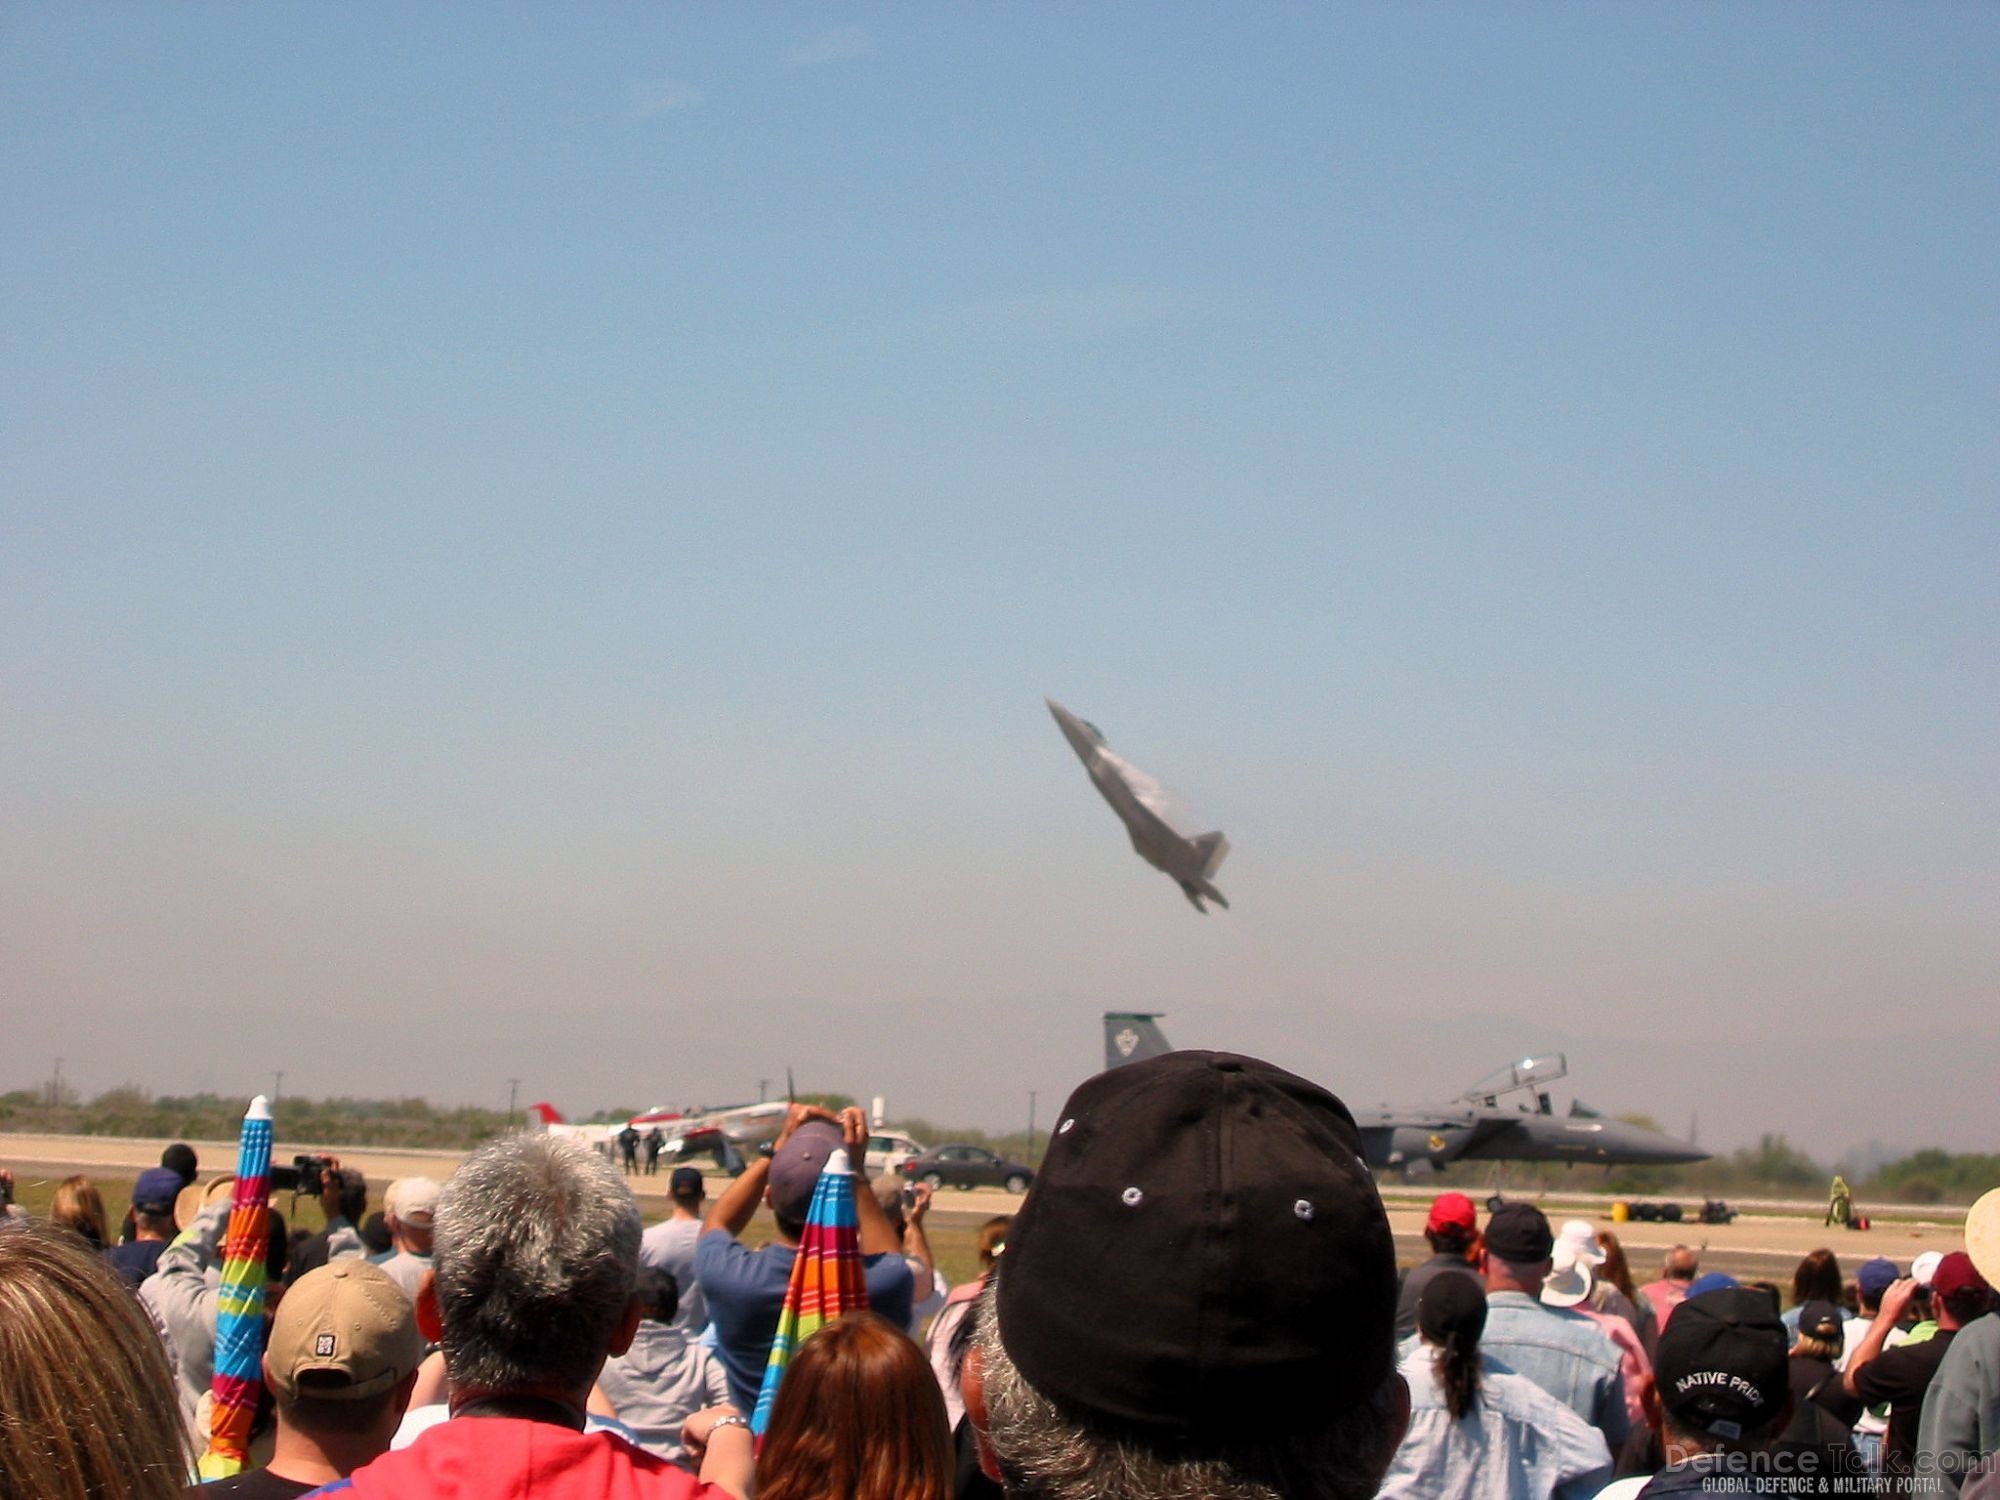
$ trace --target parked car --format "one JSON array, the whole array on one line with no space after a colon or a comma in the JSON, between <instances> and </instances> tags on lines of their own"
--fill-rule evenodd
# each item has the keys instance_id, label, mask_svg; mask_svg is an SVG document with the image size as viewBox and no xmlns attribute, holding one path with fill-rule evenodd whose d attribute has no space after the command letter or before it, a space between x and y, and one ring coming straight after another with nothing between
<instances>
[{"instance_id":1,"label":"parked car","mask_svg":"<svg viewBox=\"0 0 2000 1500\"><path fill-rule=\"evenodd\" d=\"M884 1173L898 1171L904 1162L925 1152L926 1148L910 1136L894 1132L878 1132L870 1135L867 1144L865 1158L866 1173L871 1179Z\"/></svg>"},{"instance_id":2,"label":"parked car","mask_svg":"<svg viewBox=\"0 0 2000 1500\"><path fill-rule=\"evenodd\" d=\"M910 1180L929 1184L934 1190L947 1185L962 1189L984 1186L1001 1187L1012 1193L1024 1193L1033 1182L1035 1172L1027 1166L1001 1158L985 1148L967 1144L951 1144L925 1152L904 1162L900 1170Z\"/></svg>"}]
</instances>

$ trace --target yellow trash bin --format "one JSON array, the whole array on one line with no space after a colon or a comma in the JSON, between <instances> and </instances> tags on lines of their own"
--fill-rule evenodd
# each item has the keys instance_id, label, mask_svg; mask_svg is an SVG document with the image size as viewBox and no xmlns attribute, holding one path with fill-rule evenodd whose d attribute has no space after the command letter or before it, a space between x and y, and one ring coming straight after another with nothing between
<instances>
[{"instance_id":1,"label":"yellow trash bin","mask_svg":"<svg viewBox=\"0 0 2000 1500\"><path fill-rule=\"evenodd\" d=\"M1627 1223L1630 1219L1630 1203L1625 1200L1615 1200L1611 1207L1611 1220L1615 1223Z\"/></svg>"}]
</instances>

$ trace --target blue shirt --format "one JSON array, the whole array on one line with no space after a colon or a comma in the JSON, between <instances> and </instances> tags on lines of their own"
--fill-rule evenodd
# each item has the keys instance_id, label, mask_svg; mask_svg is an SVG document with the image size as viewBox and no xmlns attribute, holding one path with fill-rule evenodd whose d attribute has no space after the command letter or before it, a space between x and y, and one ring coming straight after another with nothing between
<instances>
[{"instance_id":1,"label":"blue shirt","mask_svg":"<svg viewBox=\"0 0 2000 1500\"><path fill-rule=\"evenodd\" d=\"M1603 1433L1615 1453L1630 1433L1618 1348L1591 1320L1569 1310L1552 1307L1515 1290L1489 1293L1487 1324L1480 1340L1482 1352L1515 1373L1526 1377Z\"/></svg>"},{"instance_id":2,"label":"blue shirt","mask_svg":"<svg viewBox=\"0 0 2000 1500\"><path fill-rule=\"evenodd\" d=\"M755 1407L797 1251L776 1242L753 1251L722 1229L702 1233L695 1244L695 1273L706 1295L708 1313L716 1335L716 1351L727 1373L732 1403L747 1413ZM897 1252L862 1257L870 1308L898 1328L908 1327L914 1283L906 1259Z\"/></svg>"},{"instance_id":3,"label":"blue shirt","mask_svg":"<svg viewBox=\"0 0 2000 1500\"><path fill-rule=\"evenodd\" d=\"M1576 1500L1595 1495L1612 1476L1612 1457L1602 1434L1560 1402L1523 1377L1507 1372L1483 1355L1479 1398L1462 1419L1452 1419L1435 1374L1435 1350L1420 1341L1407 1347L1400 1368L1410 1388L1411 1422L1379 1491L1382 1500Z\"/></svg>"}]
</instances>

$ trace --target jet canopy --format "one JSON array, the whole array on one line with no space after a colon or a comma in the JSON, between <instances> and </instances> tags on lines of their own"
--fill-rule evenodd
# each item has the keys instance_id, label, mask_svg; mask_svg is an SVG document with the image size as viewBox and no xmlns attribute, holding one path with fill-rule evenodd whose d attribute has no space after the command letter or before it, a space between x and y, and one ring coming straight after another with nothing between
<instances>
[{"instance_id":1,"label":"jet canopy","mask_svg":"<svg viewBox=\"0 0 2000 1500\"><path fill-rule=\"evenodd\" d=\"M1538 1090L1542 1085L1565 1077L1567 1072L1566 1057L1561 1053L1527 1057L1502 1067L1478 1081L1460 1097L1465 1102L1492 1106L1503 1095L1520 1090Z\"/></svg>"}]
</instances>

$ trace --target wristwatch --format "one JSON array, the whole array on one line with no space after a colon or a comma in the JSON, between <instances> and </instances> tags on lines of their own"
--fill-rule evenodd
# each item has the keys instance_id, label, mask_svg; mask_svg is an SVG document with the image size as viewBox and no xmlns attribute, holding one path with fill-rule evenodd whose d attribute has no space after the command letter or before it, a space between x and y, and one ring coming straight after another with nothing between
<instances>
[{"instance_id":1,"label":"wristwatch","mask_svg":"<svg viewBox=\"0 0 2000 1500\"><path fill-rule=\"evenodd\" d=\"M730 1426L739 1426L749 1430L751 1425L748 1419L739 1414L732 1414L717 1419L711 1426L708 1434L712 1438L715 1432Z\"/></svg>"}]
</instances>

